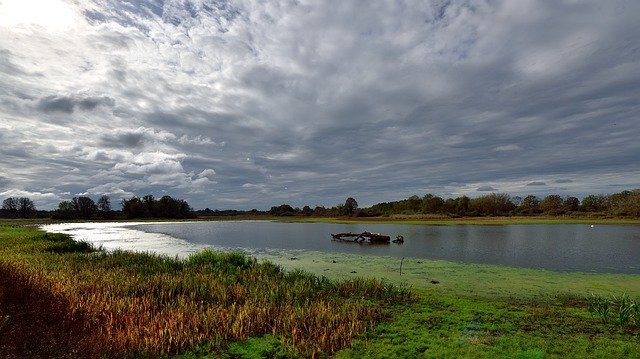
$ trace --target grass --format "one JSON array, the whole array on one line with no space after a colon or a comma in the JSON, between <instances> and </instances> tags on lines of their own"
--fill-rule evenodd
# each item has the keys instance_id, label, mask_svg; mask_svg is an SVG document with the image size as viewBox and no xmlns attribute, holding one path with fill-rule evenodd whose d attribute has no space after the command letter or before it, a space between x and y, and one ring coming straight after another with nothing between
<instances>
[{"instance_id":1,"label":"grass","mask_svg":"<svg viewBox=\"0 0 640 359\"><path fill-rule=\"evenodd\" d=\"M640 357L640 328L632 312L623 326L618 325L621 303L638 303L640 298L640 275L567 273L489 265L465 264L446 261L404 258L401 276L399 271L400 259L395 258L336 253L306 252L295 254L295 260L291 260L292 252L268 259L290 270L300 268L336 279L346 279L358 277L382 278L386 281L410 287L417 297L416 302L400 305L396 309L398 314L391 320L384 322L355 342L352 347L337 352L335 358L415 358L422 357L449 358L583 358ZM594 297L610 301L610 319L605 325L599 316L590 309L590 300ZM638 310L637 306L625 305L633 311Z\"/></svg>"},{"instance_id":2,"label":"grass","mask_svg":"<svg viewBox=\"0 0 640 359\"><path fill-rule=\"evenodd\" d=\"M308 357L363 358L581 358L640 357L639 275L571 273L405 258L400 276L398 258L315 252L286 252L259 261L239 254L204 251L185 260L122 252L108 254L101 252L86 253L69 251L59 254L47 248L66 242L65 236L47 235L34 229L3 226L0 235L0 358L40 353L40 357L273 358Z\"/></svg>"},{"instance_id":3,"label":"grass","mask_svg":"<svg viewBox=\"0 0 640 359\"><path fill-rule=\"evenodd\" d=\"M286 357L328 355L351 344L353 339L365 333L381 320L388 316L390 303L412 301L410 292L373 279L330 280L300 271L285 272L279 266L233 253L228 254L205 251L183 260L141 253L119 252L112 253L94 252L85 244L71 242L66 236L46 234L33 228L2 226L0 230L0 315L1 320L0 357L153 357L177 355L192 351L196 356L212 353L216 356L230 355L244 346L233 342L266 342L268 347L277 343L277 352Z\"/></svg>"}]
</instances>

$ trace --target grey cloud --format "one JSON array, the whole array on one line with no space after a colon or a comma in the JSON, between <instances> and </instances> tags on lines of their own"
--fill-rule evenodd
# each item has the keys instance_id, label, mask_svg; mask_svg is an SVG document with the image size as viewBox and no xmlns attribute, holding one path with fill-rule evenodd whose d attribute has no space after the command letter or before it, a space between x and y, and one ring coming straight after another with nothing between
<instances>
[{"instance_id":1,"label":"grey cloud","mask_svg":"<svg viewBox=\"0 0 640 359\"><path fill-rule=\"evenodd\" d=\"M102 145L107 147L122 148L120 147L129 148L134 148L142 146L144 141L144 133L140 132L129 132L125 131L112 134L106 134L101 136L100 140Z\"/></svg>"},{"instance_id":2,"label":"grey cloud","mask_svg":"<svg viewBox=\"0 0 640 359\"><path fill-rule=\"evenodd\" d=\"M82 110L90 111L101 105L111 107L115 105L115 100L106 96L100 97L79 97L57 96L53 95L42 98L38 101L37 108L41 111L47 113L57 112L71 114L75 111L76 107L78 107Z\"/></svg>"},{"instance_id":3,"label":"grey cloud","mask_svg":"<svg viewBox=\"0 0 640 359\"><path fill-rule=\"evenodd\" d=\"M111 107L115 105L115 100L111 98L107 97L88 97L81 99L77 102L79 107L84 110L92 110L101 105Z\"/></svg>"},{"instance_id":4,"label":"grey cloud","mask_svg":"<svg viewBox=\"0 0 640 359\"><path fill-rule=\"evenodd\" d=\"M476 188L476 191L483 192L488 192L497 191L497 189L491 186L487 185Z\"/></svg>"},{"instance_id":5,"label":"grey cloud","mask_svg":"<svg viewBox=\"0 0 640 359\"><path fill-rule=\"evenodd\" d=\"M70 114L74 112L75 102L74 100L68 97L48 96L47 97L40 99L37 106L38 109L43 112L60 112Z\"/></svg>"},{"instance_id":6,"label":"grey cloud","mask_svg":"<svg viewBox=\"0 0 640 359\"><path fill-rule=\"evenodd\" d=\"M7 190L12 183L12 181L6 177L0 176L0 192Z\"/></svg>"},{"instance_id":7,"label":"grey cloud","mask_svg":"<svg viewBox=\"0 0 640 359\"><path fill-rule=\"evenodd\" d=\"M535 182L530 182L525 186L546 186L546 183L545 182L537 181L533 181Z\"/></svg>"},{"instance_id":8,"label":"grey cloud","mask_svg":"<svg viewBox=\"0 0 640 359\"><path fill-rule=\"evenodd\" d=\"M561 184L564 183L571 183L574 181L570 179L558 179L554 182L557 183Z\"/></svg>"}]
</instances>

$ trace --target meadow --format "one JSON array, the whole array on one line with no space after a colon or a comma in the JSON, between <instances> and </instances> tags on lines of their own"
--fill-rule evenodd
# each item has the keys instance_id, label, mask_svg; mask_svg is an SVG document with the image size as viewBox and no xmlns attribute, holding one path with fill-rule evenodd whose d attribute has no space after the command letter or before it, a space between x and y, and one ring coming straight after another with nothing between
<instances>
[{"instance_id":1,"label":"meadow","mask_svg":"<svg viewBox=\"0 0 640 359\"><path fill-rule=\"evenodd\" d=\"M61 357L285 358L292 357L383 358L444 357L493 358L581 358L640 357L640 275L568 273L432 260L404 259L332 253L309 252L293 257L285 255L258 260L241 255L205 251L183 260L138 253L96 251L85 243L77 243L62 235L46 233L14 223L4 223L0 228L0 357Z\"/></svg>"}]
</instances>

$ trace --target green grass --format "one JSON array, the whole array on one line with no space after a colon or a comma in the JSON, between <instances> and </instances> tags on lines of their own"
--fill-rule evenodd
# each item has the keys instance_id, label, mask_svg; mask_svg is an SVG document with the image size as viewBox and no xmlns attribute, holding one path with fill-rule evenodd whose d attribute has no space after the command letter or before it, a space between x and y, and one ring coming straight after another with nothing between
<instances>
[{"instance_id":1,"label":"green grass","mask_svg":"<svg viewBox=\"0 0 640 359\"><path fill-rule=\"evenodd\" d=\"M387 282L410 287L419 298L415 303L396 306L397 315L354 343L353 347L337 352L335 358L416 358L420 357L507 358L580 358L640 357L639 324L630 320L624 328L612 322L618 317L618 305L612 305L611 323L605 325L597 314L589 310L591 295L606 299L621 298L622 292L637 302L640 297L640 275L568 273L488 265L455 263L446 261L404 258L401 276L399 270L401 260L396 258L315 252L296 253L296 260L291 260L292 254L286 253L268 259L289 269L304 268L313 273L321 273L329 278L344 279L359 277L383 278Z\"/></svg>"}]
</instances>

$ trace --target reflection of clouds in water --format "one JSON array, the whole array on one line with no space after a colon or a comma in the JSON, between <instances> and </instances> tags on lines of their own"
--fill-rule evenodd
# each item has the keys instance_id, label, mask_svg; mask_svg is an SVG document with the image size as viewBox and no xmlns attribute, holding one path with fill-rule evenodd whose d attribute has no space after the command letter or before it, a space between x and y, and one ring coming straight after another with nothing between
<instances>
[{"instance_id":1,"label":"reflection of clouds in water","mask_svg":"<svg viewBox=\"0 0 640 359\"><path fill-rule=\"evenodd\" d=\"M117 249L130 251L149 252L164 255L183 257L199 251L207 246L194 244L181 239L175 238L164 234L148 233L130 228L129 227L142 223L126 222L128 223L69 223L46 225L40 227L47 232L70 234L74 240L81 241L85 241L91 243L97 247L101 246L108 251L118 250Z\"/></svg>"},{"instance_id":2,"label":"reflection of clouds in water","mask_svg":"<svg viewBox=\"0 0 640 359\"><path fill-rule=\"evenodd\" d=\"M161 233L150 233L130 228L142 224L152 224L148 222L113 222L105 223L89 222L85 223L69 223L45 225L41 226L44 231L55 233L64 233L70 235L75 240L88 242L107 251L122 250L142 252L149 252L161 255L174 256L184 258L205 248L226 252L238 252L261 259L266 258L282 258L294 256L305 251L301 250L287 250L268 248L252 248L196 244Z\"/></svg>"}]
</instances>

